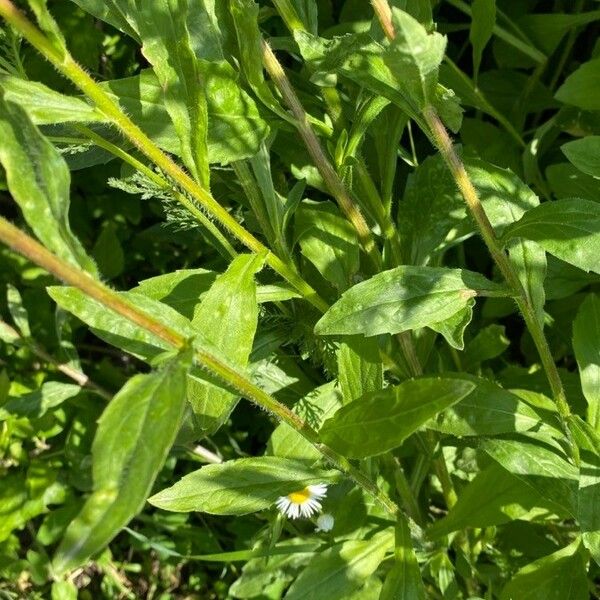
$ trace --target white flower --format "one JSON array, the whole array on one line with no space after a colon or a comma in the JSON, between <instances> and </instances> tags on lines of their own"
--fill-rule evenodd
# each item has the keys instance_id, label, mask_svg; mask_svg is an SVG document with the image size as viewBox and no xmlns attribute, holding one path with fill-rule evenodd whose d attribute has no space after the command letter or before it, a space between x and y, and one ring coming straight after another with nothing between
<instances>
[{"instance_id":1,"label":"white flower","mask_svg":"<svg viewBox=\"0 0 600 600\"><path fill-rule=\"evenodd\" d=\"M310 485L300 491L296 491L284 496L279 497L276 503L277 507L281 513L291 519L295 519L301 516L307 518L320 511L322 507L319 500L326 496L327 489L327 485L323 484Z\"/></svg>"},{"instance_id":2,"label":"white flower","mask_svg":"<svg viewBox=\"0 0 600 600\"><path fill-rule=\"evenodd\" d=\"M330 514L325 513L319 516L317 520L317 528L314 530L317 532L328 532L332 530L335 522L334 517Z\"/></svg>"}]
</instances>

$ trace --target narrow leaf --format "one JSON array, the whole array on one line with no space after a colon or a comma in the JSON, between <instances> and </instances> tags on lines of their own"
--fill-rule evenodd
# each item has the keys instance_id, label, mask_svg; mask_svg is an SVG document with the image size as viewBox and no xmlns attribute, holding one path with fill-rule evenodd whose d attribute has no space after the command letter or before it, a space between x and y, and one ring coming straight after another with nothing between
<instances>
[{"instance_id":1,"label":"narrow leaf","mask_svg":"<svg viewBox=\"0 0 600 600\"><path fill-rule=\"evenodd\" d=\"M80 565L92 555L103 549L121 529L141 510L179 430L186 400L185 386L190 357L184 360L176 357L156 372L146 375L137 375L130 379L114 398L101 416L92 447L93 492L79 514L67 529L53 561L55 573L63 573Z\"/></svg>"},{"instance_id":2,"label":"narrow leaf","mask_svg":"<svg viewBox=\"0 0 600 600\"><path fill-rule=\"evenodd\" d=\"M19 205L27 222L36 235L45 246L60 257L72 264L83 268L94 276L98 275L96 266L70 228L68 217L69 213L70 174L67 165L56 149L39 131L22 108L6 100L3 92L0 92L0 161L6 172L6 178L11 195Z\"/></svg>"},{"instance_id":3,"label":"narrow leaf","mask_svg":"<svg viewBox=\"0 0 600 600\"><path fill-rule=\"evenodd\" d=\"M590 293L581 305L573 324L573 346L578 365L583 393L588 403L587 420L595 431L600 431L600 296Z\"/></svg>"}]
</instances>

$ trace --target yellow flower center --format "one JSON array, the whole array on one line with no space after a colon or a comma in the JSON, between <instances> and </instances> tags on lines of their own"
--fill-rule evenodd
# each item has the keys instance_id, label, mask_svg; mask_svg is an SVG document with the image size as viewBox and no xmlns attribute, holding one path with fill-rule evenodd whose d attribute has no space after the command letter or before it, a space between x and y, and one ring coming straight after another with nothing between
<instances>
[{"instance_id":1,"label":"yellow flower center","mask_svg":"<svg viewBox=\"0 0 600 600\"><path fill-rule=\"evenodd\" d=\"M300 491L293 492L287 495L288 500L295 504L302 504L306 502L310 499L311 495L310 491L307 487Z\"/></svg>"}]
</instances>

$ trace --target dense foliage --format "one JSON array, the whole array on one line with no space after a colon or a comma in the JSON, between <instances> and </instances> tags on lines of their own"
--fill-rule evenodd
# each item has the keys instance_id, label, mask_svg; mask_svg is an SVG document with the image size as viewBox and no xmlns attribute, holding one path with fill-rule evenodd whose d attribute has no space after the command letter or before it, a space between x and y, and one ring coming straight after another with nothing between
<instances>
[{"instance_id":1,"label":"dense foliage","mask_svg":"<svg viewBox=\"0 0 600 600\"><path fill-rule=\"evenodd\" d=\"M142 598L371 600L418 599L583 600L600 595L600 48L597 39L600 3L590 0L0 0L0 599Z\"/></svg>"}]
</instances>

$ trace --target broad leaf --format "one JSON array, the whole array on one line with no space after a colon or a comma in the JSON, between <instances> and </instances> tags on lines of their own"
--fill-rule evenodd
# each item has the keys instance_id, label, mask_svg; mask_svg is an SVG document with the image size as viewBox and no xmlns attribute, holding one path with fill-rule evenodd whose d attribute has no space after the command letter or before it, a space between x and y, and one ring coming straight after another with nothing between
<instances>
[{"instance_id":1,"label":"broad leaf","mask_svg":"<svg viewBox=\"0 0 600 600\"><path fill-rule=\"evenodd\" d=\"M17 417L24 417L32 419L41 417L48 411L80 393L81 389L78 385L62 383L53 381L47 381L40 388L29 393L14 397L8 397L8 399L0 404L0 422L7 419L12 416Z\"/></svg>"},{"instance_id":2,"label":"broad leaf","mask_svg":"<svg viewBox=\"0 0 600 600\"><path fill-rule=\"evenodd\" d=\"M590 294L581 305L573 324L573 346L579 369L583 393L588 403L587 420L595 431L600 431L600 297L594 294Z\"/></svg>"},{"instance_id":3,"label":"broad leaf","mask_svg":"<svg viewBox=\"0 0 600 600\"><path fill-rule=\"evenodd\" d=\"M136 33L142 42L142 52L152 66L161 85L165 107L171 118L180 141L180 154L186 167L203 186L209 187L209 173L207 145L208 114L207 103L207 91L200 85L203 71L194 53L187 24L188 8L188 0L156 0L150 3L137 0L111 0L111 5L118 11Z\"/></svg>"},{"instance_id":4,"label":"broad leaf","mask_svg":"<svg viewBox=\"0 0 600 600\"><path fill-rule=\"evenodd\" d=\"M575 140L562 145L561 149L569 161L578 169L584 173L593 177L600 178L600 136L592 135Z\"/></svg>"},{"instance_id":5,"label":"broad leaf","mask_svg":"<svg viewBox=\"0 0 600 600\"><path fill-rule=\"evenodd\" d=\"M535 241L549 253L583 270L600 273L600 211L600 203L575 198L543 203L539 206L530 210L517 222L507 228L504 235L507 240L520 237Z\"/></svg>"},{"instance_id":6,"label":"broad leaf","mask_svg":"<svg viewBox=\"0 0 600 600\"><path fill-rule=\"evenodd\" d=\"M547 499L557 504L574 516L577 512L577 497L578 475L577 469L554 451L543 444L523 441L493 439L484 443L483 449L495 460L507 470L535 489Z\"/></svg>"},{"instance_id":7,"label":"broad leaf","mask_svg":"<svg viewBox=\"0 0 600 600\"><path fill-rule=\"evenodd\" d=\"M580 548L580 542L577 540L570 545L550 555L539 559L527 565L518 571L504 588L500 596L500 600L588 600L589 596L585 560Z\"/></svg>"},{"instance_id":8,"label":"broad leaf","mask_svg":"<svg viewBox=\"0 0 600 600\"><path fill-rule=\"evenodd\" d=\"M366 393L381 390L383 386L383 366L380 360L379 350L376 338L368 339L359 336L352 338L346 337L340 345L337 353L338 379L343 396L344 402L346 404L362 396Z\"/></svg>"},{"instance_id":9,"label":"broad leaf","mask_svg":"<svg viewBox=\"0 0 600 600\"><path fill-rule=\"evenodd\" d=\"M491 381L481 378L462 374L455 374L458 380L472 382L475 386L473 390L468 396L426 424L429 428L460 437L465 436L486 436L528 431L541 426L541 420L536 411L518 397Z\"/></svg>"},{"instance_id":10,"label":"broad leaf","mask_svg":"<svg viewBox=\"0 0 600 600\"><path fill-rule=\"evenodd\" d=\"M0 163L6 171L6 178L11 195L19 205L27 222L36 235L45 246L60 257L72 264L83 268L95 276L99 275L94 262L86 253L82 245L72 232L69 223L69 211L70 175L67 165L56 149L39 131L22 108L6 100L3 92L0 92Z\"/></svg>"},{"instance_id":11,"label":"broad leaf","mask_svg":"<svg viewBox=\"0 0 600 600\"><path fill-rule=\"evenodd\" d=\"M360 334L371 336L386 333L393 334L413 329L421 328L451 317L466 307L475 296L482 295L503 295L503 288L480 275L466 270L429 267L401 266L378 274L371 278L352 287L328 310L315 327L315 332L320 335L347 335Z\"/></svg>"},{"instance_id":12,"label":"broad leaf","mask_svg":"<svg viewBox=\"0 0 600 600\"><path fill-rule=\"evenodd\" d=\"M555 514L566 516L564 509L548 500L537 490L506 470L496 462L493 462L483 470L459 493L457 502L445 517L433 523L427 530L428 535L433 538L447 535L452 532L469 528L483 528L510 522L518 519L529 520Z\"/></svg>"},{"instance_id":13,"label":"broad leaf","mask_svg":"<svg viewBox=\"0 0 600 600\"><path fill-rule=\"evenodd\" d=\"M344 455L353 458L360 458L377 455L397 447L408 437L439 412L460 401L474 390L475 385L469 381L439 378L423 378L410 380L383 390L366 394L341 408L323 424L319 432L322 440Z\"/></svg>"},{"instance_id":14,"label":"broad leaf","mask_svg":"<svg viewBox=\"0 0 600 600\"><path fill-rule=\"evenodd\" d=\"M69 526L53 559L54 572L63 573L80 565L92 555L104 548L120 530L141 510L179 430L186 400L185 386L190 357L185 359L177 357L166 364L158 371L147 375L137 375L130 379L110 403L101 416L92 449L93 492L74 521Z\"/></svg>"},{"instance_id":15,"label":"broad leaf","mask_svg":"<svg viewBox=\"0 0 600 600\"><path fill-rule=\"evenodd\" d=\"M285 600L302 600L310 598L327 598L331 600L341 600L349 597L352 592L362 586L368 577L373 574L386 555L387 551L393 547L394 539L392 529L387 529L367 540L349 540L333 546L329 549L314 556L308 565L297 578L284 596Z\"/></svg>"},{"instance_id":16,"label":"broad leaf","mask_svg":"<svg viewBox=\"0 0 600 600\"><path fill-rule=\"evenodd\" d=\"M220 464L208 465L187 475L172 486L151 497L148 501L156 507L175 512L189 512L193 511L224 515L241 515L259 511L271 507L280 496L302 489L309 485L335 481L340 475L335 471L326 471L317 467L313 467L310 463L276 457L265 456L257 458L248 458L233 460Z\"/></svg>"},{"instance_id":17,"label":"broad leaf","mask_svg":"<svg viewBox=\"0 0 600 600\"><path fill-rule=\"evenodd\" d=\"M569 76L558 90L555 97L562 102L587 110L600 110L600 100L596 92L600 83L600 59L596 58L583 64Z\"/></svg>"}]
</instances>

